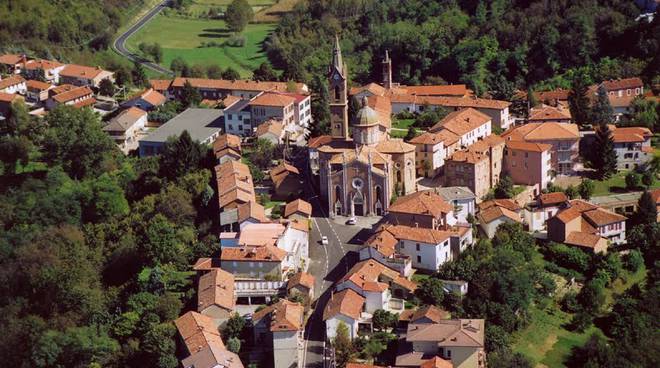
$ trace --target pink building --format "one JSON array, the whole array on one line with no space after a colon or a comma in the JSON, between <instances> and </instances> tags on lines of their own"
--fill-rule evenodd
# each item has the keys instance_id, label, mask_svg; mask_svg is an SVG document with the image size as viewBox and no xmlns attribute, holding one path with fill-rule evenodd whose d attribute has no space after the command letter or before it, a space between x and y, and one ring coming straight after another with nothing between
<instances>
[{"instance_id":1,"label":"pink building","mask_svg":"<svg viewBox=\"0 0 660 368\"><path fill-rule=\"evenodd\" d=\"M550 123L531 123L520 126L506 132L501 136L508 142L512 141L519 142L550 144L551 150L552 169L556 174L565 175L573 174L576 170L579 154L579 142L580 138L578 128L576 124L548 122Z\"/></svg>"},{"instance_id":2,"label":"pink building","mask_svg":"<svg viewBox=\"0 0 660 368\"><path fill-rule=\"evenodd\" d=\"M547 188L548 184L552 181L552 175L551 145L542 143L532 143L517 141L507 141L504 157L504 170L511 178L515 184L519 184L531 186L535 186L535 195L538 195L543 189Z\"/></svg>"}]
</instances>

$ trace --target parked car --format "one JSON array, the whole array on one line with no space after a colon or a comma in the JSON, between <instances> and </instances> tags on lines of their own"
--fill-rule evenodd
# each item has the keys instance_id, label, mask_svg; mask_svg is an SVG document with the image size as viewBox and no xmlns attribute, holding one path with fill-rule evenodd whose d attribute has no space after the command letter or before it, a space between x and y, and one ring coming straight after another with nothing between
<instances>
[{"instance_id":1,"label":"parked car","mask_svg":"<svg viewBox=\"0 0 660 368\"><path fill-rule=\"evenodd\" d=\"M355 225L357 221L356 217L354 216L352 217L351 217L347 220L346 224L351 225Z\"/></svg>"},{"instance_id":2,"label":"parked car","mask_svg":"<svg viewBox=\"0 0 660 368\"><path fill-rule=\"evenodd\" d=\"M326 236L322 236L321 241L321 242L323 245L327 245L329 244L328 237Z\"/></svg>"}]
</instances>

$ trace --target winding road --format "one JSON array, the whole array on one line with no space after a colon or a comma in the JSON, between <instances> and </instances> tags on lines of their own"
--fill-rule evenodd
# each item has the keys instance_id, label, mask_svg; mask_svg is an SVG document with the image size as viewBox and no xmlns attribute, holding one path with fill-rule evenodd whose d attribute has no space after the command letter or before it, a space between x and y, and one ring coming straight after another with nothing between
<instances>
[{"instance_id":1,"label":"winding road","mask_svg":"<svg viewBox=\"0 0 660 368\"><path fill-rule=\"evenodd\" d=\"M154 71L165 74L173 75L173 72L155 63L145 60L139 56L130 52L125 45L128 38L138 31L154 17L162 11L168 5L170 0L164 0L152 9L124 32L113 42L112 47L116 52L132 61L136 61L140 63L144 66Z\"/></svg>"}]
</instances>

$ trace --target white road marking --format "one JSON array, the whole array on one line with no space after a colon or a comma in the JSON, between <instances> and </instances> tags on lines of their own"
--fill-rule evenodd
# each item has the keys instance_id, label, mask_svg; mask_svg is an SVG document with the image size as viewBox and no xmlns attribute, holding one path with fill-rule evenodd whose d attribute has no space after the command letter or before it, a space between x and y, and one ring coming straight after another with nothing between
<instances>
[{"instance_id":1,"label":"white road marking","mask_svg":"<svg viewBox=\"0 0 660 368\"><path fill-rule=\"evenodd\" d=\"M322 244L324 250L325 256L325 270L324 275L327 275L329 270L329 262L328 257L329 259L327 247L322 241L321 245ZM318 232L322 237L323 235L321 232L320 228L319 228L315 218L312 218L312 221L314 225L315 225ZM322 290L327 285L325 284L329 282L325 279L322 285Z\"/></svg>"}]
</instances>

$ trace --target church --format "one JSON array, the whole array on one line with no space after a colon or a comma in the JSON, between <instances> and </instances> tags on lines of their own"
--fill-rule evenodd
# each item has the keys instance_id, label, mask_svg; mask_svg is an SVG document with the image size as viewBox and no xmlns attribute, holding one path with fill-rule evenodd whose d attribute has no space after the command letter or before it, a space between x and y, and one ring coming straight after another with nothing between
<instances>
[{"instance_id":1,"label":"church","mask_svg":"<svg viewBox=\"0 0 660 368\"><path fill-rule=\"evenodd\" d=\"M391 109L388 103L382 104L378 96L362 97L361 107L350 126L348 112L347 67L343 61L338 39L336 37L331 64L328 69L328 79L330 96L331 128L331 135L324 145L318 147L318 169L321 196L327 201L329 216L359 216L382 215L386 212L393 195L405 195L416 191L415 154L415 146L390 137L391 119Z\"/></svg>"}]
</instances>

